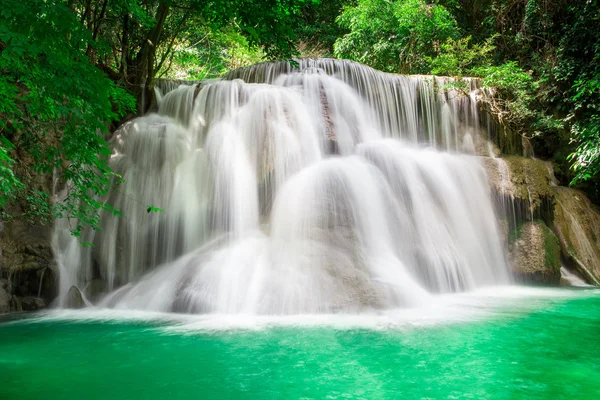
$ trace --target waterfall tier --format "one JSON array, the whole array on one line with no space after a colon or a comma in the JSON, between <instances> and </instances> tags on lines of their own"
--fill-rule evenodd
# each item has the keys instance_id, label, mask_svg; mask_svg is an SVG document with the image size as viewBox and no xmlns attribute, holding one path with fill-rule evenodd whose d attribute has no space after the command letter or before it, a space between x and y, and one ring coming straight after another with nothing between
<instances>
[{"instance_id":1,"label":"waterfall tier","mask_svg":"<svg viewBox=\"0 0 600 400\"><path fill-rule=\"evenodd\" d=\"M389 75L355 63L333 60L302 60L294 70L288 63L263 64L230 73L225 80L206 83L180 86L160 96L158 111L126 123L113 135L110 166L126 180L102 200L115 205L123 215L102 217L100 232L87 231L85 241L93 243L92 249L74 245L59 221L55 235L55 247L61 269L62 299L74 284L102 306L173 312L283 314L349 312L405 306L427 300L431 293L456 291L507 282L508 272L484 170L478 158L471 155L487 135L480 120L475 99L481 93L472 79L470 97L445 87L450 78ZM148 204L163 209L163 213L147 213Z\"/></svg>"}]
</instances>

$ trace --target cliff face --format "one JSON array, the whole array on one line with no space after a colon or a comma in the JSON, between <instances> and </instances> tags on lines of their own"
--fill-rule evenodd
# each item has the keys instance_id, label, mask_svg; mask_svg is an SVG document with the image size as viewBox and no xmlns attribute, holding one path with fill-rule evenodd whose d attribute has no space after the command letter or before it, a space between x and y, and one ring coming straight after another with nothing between
<instances>
[{"instance_id":1,"label":"cliff face","mask_svg":"<svg viewBox=\"0 0 600 400\"><path fill-rule=\"evenodd\" d=\"M528 222L519 227L516 233L516 237L510 246L510 263L516 279L525 283L530 283L535 284L539 283L556 285L560 283L561 273L560 274L561 262L560 258L561 252L559 241L554 233L542 222Z\"/></svg>"},{"instance_id":2,"label":"cliff face","mask_svg":"<svg viewBox=\"0 0 600 400\"><path fill-rule=\"evenodd\" d=\"M15 311L32 311L44 307L52 302L57 294L57 270L51 246L51 223L43 224L30 218L24 219L19 218L28 210L27 198L18 198L1 210L16 218L5 220L0 220L0 281L4 283L0 284L0 313ZM25 186L41 192L50 193L52 186L52 178L50 174L37 173L34 167L35 163L31 156L21 148L17 148L13 157L15 164L14 171L16 175ZM56 140L56 136L50 133L43 137L46 144ZM19 135L15 134L12 139L16 144L20 140Z\"/></svg>"},{"instance_id":3,"label":"cliff face","mask_svg":"<svg viewBox=\"0 0 600 400\"><path fill-rule=\"evenodd\" d=\"M574 270L578 271L589 283L600 284L600 210L581 192L570 188L556 187L554 193L554 228L560 240L564 258Z\"/></svg>"},{"instance_id":4,"label":"cliff face","mask_svg":"<svg viewBox=\"0 0 600 400\"><path fill-rule=\"evenodd\" d=\"M517 278L529 282L547 284L558 284L557 272L560 268L561 261L572 270L576 271L587 283L600 284L600 212L582 192L569 188L557 186L549 164L537 159L513 156L502 158L482 158L482 162L487 172L502 225L506 225L511 266ZM559 259L553 256L556 250L555 241L560 246Z\"/></svg>"},{"instance_id":5,"label":"cliff face","mask_svg":"<svg viewBox=\"0 0 600 400\"><path fill-rule=\"evenodd\" d=\"M36 225L21 221L13 221L2 224L0 235L0 275L6 284L3 290L22 306L20 307L15 306L11 311L15 311L21 308L26 311L46 307L57 295L57 282L56 265L53 257L50 240L50 230L49 226Z\"/></svg>"}]
</instances>

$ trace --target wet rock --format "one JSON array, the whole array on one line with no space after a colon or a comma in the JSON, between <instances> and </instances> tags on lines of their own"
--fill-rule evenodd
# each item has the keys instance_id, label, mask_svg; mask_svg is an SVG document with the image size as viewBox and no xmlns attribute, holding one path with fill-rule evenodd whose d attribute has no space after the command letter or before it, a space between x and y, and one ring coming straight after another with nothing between
<instances>
[{"instance_id":1,"label":"wet rock","mask_svg":"<svg viewBox=\"0 0 600 400\"><path fill-rule=\"evenodd\" d=\"M15 296L12 296L11 305L11 312L19 312L23 311L22 306L22 304L19 298Z\"/></svg>"},{"instance_id":2,"label":"wet rock","mask_svg":"<svg viewBox=\"0 0 600 400\"><path fill-rule=\"evenodd\" d=\"M570 267L576 271L589 282L600 285L600 211L581 191L557 186L554 190L555 194L554 205L554 229L558 236L563 254Z\"/></svg>"},{"instance_id":3,"label":"wet rock","mask_svg":"<svg viewBox=\"0 0 600 400\"><path fill-rule=\"evenodd\" d=\"M20 301L16 297L12 295L4 288L0 286L0 314L3 314L11 312L17 312L22 310Z\"/></svg>"},{"instance_id":4,"label":"wet rock","mask_svg":"<svg viewBox=\"0 0 600 400\"><path fill-rule=\"evenodd\" d=\"M2 288L0 288L0 314L2 314L7 313L11 311L11 305L12 295Z\"/></svg>"},{"instance_id":5,"label":"wet rock","mask_svg":"<svg viewBox=\"0 0 600 400\"><path fill-rule=\"evenodd\" d=\"M557 285L560 283L561 273L560 274L561 262L560 257L561 253L560 244L558 239L554 233L542 222L529 222L520 226L517 232L516 240L512 243L510 251L510 262L513 273L518 280L526 283L548 285Z\"/></svg>"},{"instance_id":6,"label":"wet rock","mask_svg":"<svg viewBox=\"0 0 600 400\"><path fill-rule=\"evenodd\" d=\"M97 300L104 295L107 291L106 282L101 279L95 279L90 282L88 288L87 286L86 293L88 294L88 298L93 302Z\"/></svg>"},{"instance_id":7,"label":"wet rock","mask_svg":"<svg viewBox=\"0 0 600 400\"><path fill-rule=\"evenodd\" d=\"M27 296L20 299L22 306L23 311L36 311L42 309L46 307L46 303L45 302L42 298L31 296Z\"/></svg>"},{"instance_id":8,"label":"wet rock","mask_svg":"<svg viewBox=\"0 0 600 400\"><path fill-rule=\"evenodd\" d=\"M543 205L552 203L554 192L552 184L553 178L545 162L529 158L511 156L503 158L483 158L483 164L486 170L490 184L495 194L502 201L510 201L519 208L523 208L523 220L541 217L546 211Z\"/></svg>"},{"instance_id":9,"label":"wet rock","mask_svg":"<svg viewBox=\"0 0 600 400\"><path fill-rule=\"evenodd\" d=\"M0 279L0 290L4 289L6 292L11 293L12 293L12 287L11 282L7 279Z\"/></svg>"},{"instance_id":10,"label":"wet rock","mask_svg":"<svg viewBox=\"0 0 600 400\"><path fill-rule=\"evenodd\" d=\"M509 243L509 233L510 235L508 221L503 219L499 219L501 220L498 220L498 226L501 240L502 244L505 249L508 247Z\"/></svg>"},{"instance_id":11,"label":"wet rock","mask_svg":"<svg viewBox=\"0 0 600 400\"><path fill-rule=\"evenodd\" d=\"M86 305L81 292L76 286L71 286L67 294L67 297L65 307L77 309L84 308Z\"/></svg>"},{"instance_id":12,"label":"wet rock","mask_svg":"<svg viewBox=\"0 0 600 400\"><path fill-rule=\"evenodd\" d=\"M37 224L32 224L24 221L17 220L4 223L0 236L0 276L11 276L12 283L10 293L15 296L26 297L43 297L45 304L49 303L56 295L56 291L51 288L56 277L53 271L48 272L54 261L50 241L51 227ZM19 309L18 305L14 305L13 309ZM38 307L35 303L32 307Z\"/></svg>"},{"instance_id":13,"label":"wet rock","mask_svg":"<svg viewBox=\"0 0 600 400\"><path fill-rule=\"evenodd\" d=\"M57 270L58 268L56 264L52 263L50 266L44 269L37 272L34 281L37 285L37 294L42 298L49 304L58 296L58 286L59 284Z\"/></svg>"}]
</instances>

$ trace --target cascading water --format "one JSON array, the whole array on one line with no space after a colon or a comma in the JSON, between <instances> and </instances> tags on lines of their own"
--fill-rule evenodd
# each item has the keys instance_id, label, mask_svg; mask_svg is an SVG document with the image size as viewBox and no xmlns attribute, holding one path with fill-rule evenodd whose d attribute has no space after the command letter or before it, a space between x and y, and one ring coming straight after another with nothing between
<instances>
[{"instance_id":1,"label":"cascading water","mask_svg":"<svg viewBox=\"0 0 600 400\"><path fill-rule=\"evenodd\" d=\"M113 135L111 167L126 180L105 198L124 215L102 217L102 231L86 233L85 241L93 243L92 249L72 244L59 220L55 234L55 249L60 266L62 302L71 286L76 285L101 306L174 312L279 314L353 312L410 305L426 300L431 293L456 291L507 282L509 276L485 173L474 153L484 139L474 98L479 92L476 81L470 81L472 96L460 96L453 90L442 90L449 78L388 75L353 62L334 60L301 60L295 69L288 63L262 64L230 73L225 80L203 84L199 94L195 85L174 88L159 99L159 111L126 123ZM147 204L162 208L163 213L147 213Z\"/></svg>"}]
</instances>

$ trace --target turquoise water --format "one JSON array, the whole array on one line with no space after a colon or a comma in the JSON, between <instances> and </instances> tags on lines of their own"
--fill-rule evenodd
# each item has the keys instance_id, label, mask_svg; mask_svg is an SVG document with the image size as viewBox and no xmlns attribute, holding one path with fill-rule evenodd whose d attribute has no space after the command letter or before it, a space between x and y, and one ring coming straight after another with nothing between
<instances>
[{"instance_id":1,"label":"turquoise water","mask_svg":"<svg viewBox=\"0 0 600 400\"><path fill-rule=\"evenodd\" d=\"M596 290L580 291L531 291L443 298L435 305L421 309L362 316L313 316L282 318L164 316L103 311L57 312L0 324L0 399L274 399L325 398L409 399L600 399L600 292Z\"/></svg>"}]
</instances>

